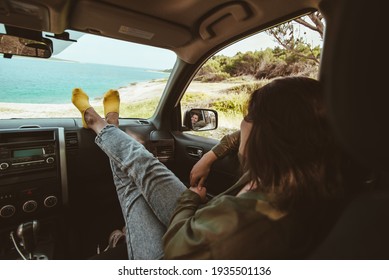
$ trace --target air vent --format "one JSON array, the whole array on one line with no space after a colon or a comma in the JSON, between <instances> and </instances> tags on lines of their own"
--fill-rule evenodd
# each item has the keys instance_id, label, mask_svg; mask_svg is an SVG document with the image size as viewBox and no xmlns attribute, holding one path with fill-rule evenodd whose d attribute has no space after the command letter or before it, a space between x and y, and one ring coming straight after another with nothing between
<instances>
[{"instance_id":1,"label":"air vent","mask_svg":"<svg viewBox=\"0 0 389 280\"><path fill-rule=\"evenodd\" d=\"M156 146L156 156L161 162L165 162L170 160L173 159L174 155L174 147L172 146Z\"/></svg>"},{"instance_id":2,"label":"air vent","mask_svg":"<svg viewBox=\"0 0 389 280\"><path fill-rule=\"evenodd\" d=\"M78 136L76 132L68 132L66 133L65 134L65 139L66 149L67 155L75 155L77 152L79 147L78 146Z\"/></svg>"}]
</instances>

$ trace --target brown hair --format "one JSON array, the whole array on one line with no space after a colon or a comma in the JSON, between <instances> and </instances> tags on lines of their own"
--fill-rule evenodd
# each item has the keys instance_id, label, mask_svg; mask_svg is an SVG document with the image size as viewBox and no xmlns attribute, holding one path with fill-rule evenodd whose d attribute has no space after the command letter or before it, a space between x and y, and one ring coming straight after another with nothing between
<instances>
[{"instance_id":1,"label":"brown hair","mask_svg":"<svg viewBox=\"0 0 389 280\"><path fill-rule=\"evenodd\" d=\"M258 190L268 195L270 201L279 209L288 211L309 209L307 207L319 206L320 202L337 197L342 193L339 187L341 179L338 170L340 162L339 153L334 143L332 135L328 125L321 87L319 81L304 77L288 77L274 80L263 87L253 92L248 105L248 115L244 118L253 124L246 146L248 152L245 163L251 178L258 184Z\"/></svg>"}]
</instances>

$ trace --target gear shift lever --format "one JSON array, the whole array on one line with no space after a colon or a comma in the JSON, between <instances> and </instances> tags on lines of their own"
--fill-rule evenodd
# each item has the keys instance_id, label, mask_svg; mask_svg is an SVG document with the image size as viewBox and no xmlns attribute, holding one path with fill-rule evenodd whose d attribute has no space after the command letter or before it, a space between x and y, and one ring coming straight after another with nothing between
<instances>
[{"instance_id":1,"label":"gear shift lever","mask_svg":"<svg viewBox=\"0 0 389 280\"><path fill-rule=\"evenodd\" d=\"M17 229L17 235L21 240L21 244L24 248L26 251L28 255L30 260L33 259L34 253L37 243L37 235L39 228L39 224L37 220L33 220L25 223L20 224L18 228Z\"/></svg>"}]
</instances>

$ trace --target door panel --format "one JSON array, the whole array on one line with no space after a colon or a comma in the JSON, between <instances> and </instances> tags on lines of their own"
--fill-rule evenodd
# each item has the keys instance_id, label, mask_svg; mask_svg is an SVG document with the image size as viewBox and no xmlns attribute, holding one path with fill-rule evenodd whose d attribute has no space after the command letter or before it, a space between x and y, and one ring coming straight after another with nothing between
<instances>
[{"instance_id":1,"label":"door panel","mask_svg":"<svg viewBox=\"0 0 389 280\"><path fill-rule=\"evenodd\" d=\"M185 185L189 186L189 174L194 164L199 160L202 155L211 150L213 146L217 144L217 140L189 134L185 134L180 132L177 132L172 134L175 139L175 161L170 167L172 171L176 174ZM236 154L232 154L222 159L216 161L213 165L209 176L206 182L207 190L210 196L215 195L223 191L235 183L239 178L241 173L240 170L240 166L238 158Z\"/></svg>"}]
</instances>

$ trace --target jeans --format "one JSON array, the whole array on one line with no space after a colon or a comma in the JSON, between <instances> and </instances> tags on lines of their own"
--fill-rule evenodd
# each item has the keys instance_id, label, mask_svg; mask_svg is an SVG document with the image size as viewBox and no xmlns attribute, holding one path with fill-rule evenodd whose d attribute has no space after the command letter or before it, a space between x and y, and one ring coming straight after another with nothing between
<instances>
[{"instance_id":1,"label":"jeans","mask_svg":"<svg viewBox=\"0 0 389 280\"><path fill-rule=\"evenodd\" d=\"M187 188L170 170L157 159L141 144L121 130L112 125L107 125L96 137L95 142L109 157L115 185L121 207L126 224L126 239L129 259L159 259L163 257L162 237L166 231L170 219L177 203L179 197Z\"/></svg>"}]
</instances>

